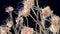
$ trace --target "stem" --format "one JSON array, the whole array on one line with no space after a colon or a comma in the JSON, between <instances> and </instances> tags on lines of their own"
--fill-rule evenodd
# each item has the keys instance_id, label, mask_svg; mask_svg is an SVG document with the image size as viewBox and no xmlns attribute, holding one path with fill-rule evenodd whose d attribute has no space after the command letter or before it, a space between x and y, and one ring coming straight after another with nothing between
<instances>
[{"instance_id":1,"label":"stem","mask_svg":"<svg viewBox=\"0 0 60 34\"><path fill-rule=\"evenodd\" d=\"M26 16L27 24L27 28L28 26L28 18Z\"/></svg>"},{"instance_id":2,"label":"stem","mask_svg":"<svg viewBox=\"0 0 60 34\"><path fill-rule=\"evenodd\" d=\"M9 12L10 17L10 21L11 19L13 22L12 12Z\"/></svg>"},{"instance_id":3,"label":"stem","mask_svg":"<svg viewBox=\"0 0 60 34\"><path fill-rule=\"evenodd\" d=\"M34 21L39 25L39 24L34 18L31 14L29 14Z\"/></svg>"},{"instance_id":4,"label":"stem","mask_svg":"<svg viewBox=\"0 0 60 34\"><path fill-rule=\"evenodd\" d=\"M41 23L40 22L40 21L35 20L33 16L30 14L29 14L31 17L37 24L42 26L43 27Z\"/></svg>"},{"instance_id":5,"label":"stem","mask_svg":"<svg viewBox=\"0 0 60 34\"><path fill-rule=\"evenodd\" d=\"M15 34L17 34L17 31L15 27L13 25L13 27Z\"/></svg>"},{"instance_id":6,"label":"stem","mask_svg":"<svg viewBox=\"0 0 60 34\"><path fill-rule=\"evenodd\" d=\"M33 12L36 17L37 18L38 18L33 8L31 8Z\"/></svg>"},{"instance_id":7,"label":"stem","mask_svg":"<svg viewBox=\"0 0 60 34\"><path fill-rule=\"evenodd\" d=\"M39 8L38 0L36 0L37 7Z\"/></svg>"},{"instance_id":8,"label":"stem","mask_svg":"<svg viewBox=\"0 0 60 34\"><path fill-rule=\"evenodd\" d=\"M40 34L36 31L33 31L37 34Z\"/></svg>"},{"instance_id":9,"label":"stem","mask_svg":"<svg viewBox=\"0 0 60 34\"><path fill-rule=\"evenodd\" d=\"M35 29L37 32L37 23Z\"/></svg>"},{"instance_id":10,"label":"stem","mask_svg":"<svg viewBox=\"0 0 60 34\"><path fill-rule=\"evenodd\" d=\"M39 21L39 12L37 12L37 21Z\"/></svg>"},{"instance_id":11,"label":"stem","mask_svg":"<svg viewBox=\"0 0 60 34\"><path fill-rule=\"evenodd\" d=\"M40 28L41 25L42 28L42 30L45 34L45 31L43 29L44 28L41 24L39 20L39 22L34 19L31 14L29 14L34 21L39 25Z\"/></svg>"},{"instance_id":12,"label":"stem","mask_svg":"<svg viewBox=\"0 0 60 34\"><path fill-rule=\"evenodd\" d=\"M38 33L42 34L41 31L42 29L41 28L43 27L39 26L39 30L40 32Z\"/></svg>"}]
</instances>

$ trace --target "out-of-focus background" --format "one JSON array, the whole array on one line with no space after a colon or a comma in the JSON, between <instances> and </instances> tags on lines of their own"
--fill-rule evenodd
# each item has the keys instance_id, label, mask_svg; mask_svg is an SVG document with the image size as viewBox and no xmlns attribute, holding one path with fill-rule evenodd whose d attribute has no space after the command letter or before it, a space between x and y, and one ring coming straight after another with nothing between
<instances>
[{"instance_id":1,"label":"out-of-focus background","mask_svg":"<svg viewBox=\"0 0 60 34\"><path fill-rule=\"evenodd\" d=\"M14 11L18 11L18 9L17 8L23 7L23 3L22 5L23 1L24 0L0 0L0 25L5 24L6 24L5 21L9 16L9 15L6 11L5 13L5 8L9 6L13 6L14 7ZM51 8L54 12L54 14L58 15L59 17L60 15L60 1L58 0L41 0L37 1L39 2L40 7L45 8L43 7L50 6ZM31 23L34 21L29 18L30 25L29 23L30 27L34 27L34 23ZM14 20L17 15L13 12L13 13L14 18L13 16ZM21 7L19 7L19 6L20 6ZM47 23L47 25L48 25L48 24Z\"/></svg>"}]
</instances>

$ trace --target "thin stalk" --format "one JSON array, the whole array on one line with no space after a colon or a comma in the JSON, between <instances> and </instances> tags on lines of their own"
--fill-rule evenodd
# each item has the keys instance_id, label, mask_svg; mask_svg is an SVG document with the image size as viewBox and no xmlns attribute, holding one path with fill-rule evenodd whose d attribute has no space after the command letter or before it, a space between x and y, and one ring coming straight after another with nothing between
<instances>
[{"instance_id":1,"label":"thin stalk","mask_svg":"<svg viewBox=\"0 0 60 34\"><path fill-rule=\"evenodd\" d=\"M36 31L33 31L37 34L40 34Z\"/></svg>"},{"instance_id":2,"label":"thin stalk","mask_svg":"<svg viewBox=\"0 0 60 34\"><path fill-rule=\"evenodd\" d=\"M39 22L34 19L30 13L31 18L40 26L42 25L39 23L40 21ZM45 32L42 27L42 30L45 34Z\"/></svg>"},{"instance_id":3,"label":"thin stalk","mask_svg":"<svg viewBox=\"0 0 60 34\"><path fill-rule=\"evenodd\" d=\"M37 7L39 8L38 0L36 0Z\"/></svg>"},{"instance_id":4,"label":"thin stalk","mask_svg":"<svg viewBox=\"0 0 60 34\"><path fill-rule=\"evenodd\" d=\"M39 21L39 12L37 12L37 21Z\"/></svg>"},{"instance_id":5,"label":"thin stalk","mask_svg":"<svg viewBox=\"0 0 60 34\"><path fill-rule=\"evenodd\" d=\"M37 22L31 14L29 14L32 19L39 25L39 23L37 23Z\"/></svg>"},{"instance_id":6,"label":"thin stalk","mask_svg":"<svg viewBox=\"0 0 60 34\"><path fill-rule=\"evenodd\" d=\"M29 13L30 16L37 24L42 26L43 27L40 22L40 21L35 20L33 16L30 14Z\"/></svg>"},{"instance_id":7,"label":"thin stalk","mask_svg":"<svg viewBox=\"0 0 60 34\"><path fill-rule=\"evenodd\" d=\"M37 21L39 21L39 15L37 11ZM41 30L41 26L39 28L40 30L40 34L42 34Z\"/></svg>"},{"instance_id":8,"label":"thin stalk","mask_svg":"<svg viewBox=\"0 0 60 34\"><path fill-rule=\"evenodd\" d=\"M37 32L37 25L36 23L35 29Z\"/></svg>"},{"instance_id":9,"label":"thin stalk","mask_svg":"<svg viewBox=\"0 0 60 34\"><path fill-rule=\"evenodd\" d=\"M41 25L39 29L40 29L40 34L42 34L41 29Z\"/></svg>"},{"instance_id":10,"label":"thin stalk","mask_svg":"<svg viewBox=\"0 0 60 34\"><path fill-rule=\"evenodd\" d=\"M36 13L35 12L33 8L31 8L33 12L36 17L37 18L38 18Z\"/></svg>"},{"instance_id":11,"label":"thin stalk","mask_svg":"<svg viewBox=\"0 0 60 34\"><path fill-rule=\"evenodd\" d=\"M37 32L37 23L35 29ZM37 15L37 22L38 20L38 13Z\"/></svg>"},{"instance_id":12,"label":"thin stalk","mask_svg":"<svg viewBox=\"0 0 60 34\"><path fill-rule=\"evenodd\" d=\"M17 34L18 33L15 27L13 25L14 33Z\"/></svg>"},{"instance_id":13,"label":"thin stalk","mask_svg":"<svg viewBox=\"0 0 60 34\"><path fill-rule=\"evenodd\" d=\"M9 12L10 18L10 20L14 21L13 20L12 12Z\"/></svg>"},{"instance_id":14,"label":"thin stalk","mask_svg":"<svg viewBox=\"0 0 60 34\"><path fill-rule=\"evenodd\" d=\"M28 18L26 16L27 24L27 28L28 26Z\"/></svg>"},{"instance_id":15,"label":"thin stalk","mask_svg":"<svg viewBox=\"0 0 60 34\"><path fill-rule=\"evenodd\" d=\"M47 34L42 28L41 26L40 34L41 34L41 30L44 34ZM39 27L40 27L40 26L39 25Z\"/></svg>"}]
</instances>

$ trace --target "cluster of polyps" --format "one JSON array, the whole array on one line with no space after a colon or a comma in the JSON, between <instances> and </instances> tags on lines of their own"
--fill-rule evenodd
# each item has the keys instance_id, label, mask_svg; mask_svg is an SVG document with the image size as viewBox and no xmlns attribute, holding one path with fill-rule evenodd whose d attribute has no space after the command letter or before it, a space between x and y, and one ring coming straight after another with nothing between
<instances>
[{"instance_id":1,"label":"cluster of polyps","mask_svg":"<svg viewBox=\"0 0 60 34\"><path fill-rule=\"evenodd\" d=\"M42 9L42 14L44 17L45 18L51 16L51 14L54 16L51 17L50 21L51 20L50 24L51 22L51 26L49 27L50 31L51 31L56 34L57 31L58 33L60 26L59 28L59 24L58 24L60 20L60 17L55 15L52 14L50 7L48 5L46 8Z\"/></svg>"},{"instance_id":2,"label":"cluster of polyps","mask_svg":"<svg viewBox=\"0 0 60 34\"><path fill-rule=\"evenodd\" d=\"M41 10L41 13L40 12L41 16L40 17L44 19L41 19L41 21L40 20L36 20L33 18L33 16L30 15L30 9L32 9L33 6L34 5L34 2L35 0L27 0L23 3L24 4L24 7L22 11L19 11L17 19L16 19L16 25L15 26L13 25L13 21L12 20L7 22L6 26L8 26L8 27L1 27L1 34L5 34L6 33L7 34L7 32L9 32L10 29L12 26L14 26L13 28L14 28L15 31L15 34L17 34L18 32L16 32L17 29L16 28L19 28L21 23L23 23L24 20L23 20L23 17L31 16L32 18L36 21L36 23L38 23L39 27L41 22L41 31L43 28L42 27L44 27L45 26L45 20L48 17L51 16L51 19L50 19L51 22L50 23L51 23L51 26L49 28L50 31L52 31L53 33L55 33L59 31L59 26L58 23L59 23L60 19L59 19L60 17L57 16L52 14L53 11L50 9L50 7L48 6L44 8ZM21 34L33 34L34 33L34 29L29 27L23 27L23 29L21 29ZM10 6L6 8L6 12L10 13L10 18L12 18L12 12L14 9L12 6ZM39 16L34 12L34 9L32 10L34 13L35 14L35 16ZM24 26L23 24L22 25ZM20 30L18 29L18 30ZM38 10L39 11L39 10ZM22 17L23 16L23 17ZM42 16L42 17L41 16ZM16 27L15 27L16 26ZM39 28L40 29L40 28ZM9 30L8 29L9 29ZM44 31L44 30L43 31Z\"/></svg>"}]
</instances>

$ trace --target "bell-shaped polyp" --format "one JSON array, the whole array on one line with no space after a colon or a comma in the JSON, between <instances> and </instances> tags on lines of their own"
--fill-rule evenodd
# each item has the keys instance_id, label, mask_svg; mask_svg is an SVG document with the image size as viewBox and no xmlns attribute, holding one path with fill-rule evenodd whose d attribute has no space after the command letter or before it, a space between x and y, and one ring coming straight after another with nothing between
<instances>
[{"instance_id":1,"label":"bell-shaped polyp","mask_svg":"<svg viewBox=\"0 0 60 34\"><path fill-rule=\"evenodd\" d=\"M7 24L8 27L12 27L13 26L13 22L12 21L8 21Z\"/></svg>"},{"instance_id":2,"label":"bell-shaped polyp","mask_svg":"<svg viewBox=\"0 0 60 34\"><path fill-rule=\"evenodd\" d=\"M49 6L48 6L43 9L42 10L42 15L45 17L49 17L52 13L52 12Z\"/></svg>"},{"instance_id":3,"label":"bell-shaped polyp","mask_svg":"<svg viewBox=\"0 0 60 34\"><path fill-rule=\"evenodd\" d=\"M11 12L15 9L11 6L10 6L6 8L6 12Z\"/></svg>"},{"instance_id":4,"label":"bell-shaped polyp","mask_svg":"<svg viewBox=\"0 0 60 34\"><path fill-rule=\"evenodd\" d=\"M24 8L25 8L29 9L33 7L34 3L35 0L27 0L22 4L24 4Z\"/></svg>"},{"instance_id":5,"label":"bell-shaped polyp","mask_svg":"<svg viewBox=\"0 0 60 34\"><path fill-rule=\"evenodd\" d=\"M27 28L25 28L21 30L21 34L33 34L34 32L33 28L25 27Z\"/></svg>"}]
</instances>

